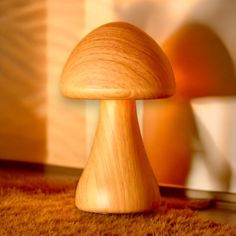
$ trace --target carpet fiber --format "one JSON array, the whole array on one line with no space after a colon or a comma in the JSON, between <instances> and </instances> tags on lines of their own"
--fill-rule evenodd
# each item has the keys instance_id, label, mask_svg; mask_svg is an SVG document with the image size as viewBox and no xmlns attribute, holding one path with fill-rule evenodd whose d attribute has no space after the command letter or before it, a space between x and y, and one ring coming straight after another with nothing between
<instances>
[{"instance_id":1,"label":"carpet fiber","mask_svg":"<svg viewBox=\"0 0 236 236\"><path fill-rule=\"evenodd\" d=\"M69 180L44 178L36 176L30 176L18 177L14 179L10 176L0 176L0 236L11 235L17 236L58 235L140 235L164 235L220 235L224 236L229 235L236 235L236 225L222 224L207 220L201 219L193 208L199 208L204 207L204 202L169 199L163 199L160 207L157 212L143 214L121 215L105 215L82 212L75 208L74 201L74 193L76 185L76 180Z\"/></svg>"}]
</instances>

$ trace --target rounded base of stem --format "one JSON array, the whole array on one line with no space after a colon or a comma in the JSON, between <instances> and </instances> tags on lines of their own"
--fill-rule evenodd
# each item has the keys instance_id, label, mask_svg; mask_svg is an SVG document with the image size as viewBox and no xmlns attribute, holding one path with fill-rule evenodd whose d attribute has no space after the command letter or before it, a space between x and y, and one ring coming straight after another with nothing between
<instances>
[{"instance_id":1,"label":"rounded base of stem","mask_svg":"<svg viewBox=\"0 0 236 236\"><path fill-rule=\"evenodd\" d=\"M76 194L76 205L80 210L99 213L132 213L150 211L157 208L160 198L159 188L151 168L148 161L142 140L138 124L135 103L134 101L122 100L114 101L110 100L101 102L99 121L93 145L89 159L85 169L78 183Z\"/></svg>"}]
</instances>

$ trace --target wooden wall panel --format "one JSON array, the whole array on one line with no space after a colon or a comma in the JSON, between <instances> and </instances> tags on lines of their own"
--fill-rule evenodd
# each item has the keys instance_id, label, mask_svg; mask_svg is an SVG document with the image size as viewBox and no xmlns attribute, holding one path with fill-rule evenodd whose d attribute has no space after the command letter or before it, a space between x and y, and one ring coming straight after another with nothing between
<instances>
[{"instance_id":1,"label":"wooden wall panel","mask_svg":"<svg viewBox=\"0 0 236 236\"><path fill-rule=\"evenodd\" d=\"M48 86L47 90L48 102L48 131L47 136L48 140L48 156L47 163L66 166L81 167L85 165L86 159L86 133L85 110L85 101L81 100L79 101L62 98L59 87L59 81L63 66L71 51L81 38L84 30L84 1L80 0L72 0L68 1L60 0L48 0L47 4L48 14L47 24L48 28L47 35L48 45L47 49L48 57L47 69L48 77Z\"/></svg>"},{"instance_id":2,"label":"wooden wall panel","mask_svg":"<svg viewBox=\"0 0 236 236\"><path fill-rule=\"evenodd\" d=\"M0 125L0 158L60 165L79 167L84 166L86 158L85 110L84 101L73 101L62 98L59 89L59 85L60 75L65 61L72 49L81 37L83 30L84 10L83 1L79 0L68 1L58 0L32 1L34 0L11 0L11 1L0 1Z\"/></svg>"},{"instance_id":3,"label":"wooden wall panel","mask_svg":"<svg viewBox=\"0 0 236 236\"><path fill-rule=\"evenodd\" d=\"M9 1L0 1L0 158L20 160L35 162L41 162L45 160L46 155L46 106L46 33L46 1L22 0L13 0Z\"/></svg>"}]
</instances>

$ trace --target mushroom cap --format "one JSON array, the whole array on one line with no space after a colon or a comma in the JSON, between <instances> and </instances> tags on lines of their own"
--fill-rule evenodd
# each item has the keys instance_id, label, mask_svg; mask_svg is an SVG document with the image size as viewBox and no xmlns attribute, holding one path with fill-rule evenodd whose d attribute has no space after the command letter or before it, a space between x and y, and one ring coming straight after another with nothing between
<instances>
[{"instance_id":1,"label":"mushroom cap","mask_svg":"<svg viewBox=\"0 0 236 236\"><path fill-rule=\"evenodd\" d=\"M230 96L236 94L236 83L234 65L229 53L221 40L210 28L199 23L191 23L184 25L171 35L164 43L162 47L164 51L170 60L175 75L176 83L176 93L175 97L180 97L185 99L189 99L198 97L219 96Z\"/></svg>"},{"instance_id":2,"label":"mushroom cap","mask_svg":"<svg viewBox=\"0 0 236 236\"><path fill-rule=\"evenodd\" d=\"M156 42L144 32L136 27L130 24L122 22L115 22L106 24L94 30L79 42L69 57L65 65L61 78L61 91L64 96L72 98L93 99L150 99L173 96L175 85L173 73L171 66L166 56Z\"/></svg>"}]
</instances>

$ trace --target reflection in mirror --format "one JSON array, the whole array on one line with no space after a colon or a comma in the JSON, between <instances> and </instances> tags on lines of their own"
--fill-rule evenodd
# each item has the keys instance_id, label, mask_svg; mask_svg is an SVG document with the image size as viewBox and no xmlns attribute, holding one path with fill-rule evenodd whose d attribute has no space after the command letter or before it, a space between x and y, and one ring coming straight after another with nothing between
<instances>
[{"instance_id":1,"label":"reflection in mirror","mask_svg":"<svg viewBox=\"0 0 236 236\"><path fill-rule=\"evenodd\" d=\"M176 82L176 95L170 99L160 103L152 101L144 103L144 140L149 158L159 182L168 184L187 185L195 170L193 164L196 158L201 158L205 165L209 175L215 185L212 186L212 190L228 191L231 180L231 168L228 160L226 156L219 154L218 148L210 134L203 125L199 126L194 117L191 102L195 98L233 96L236 94L236 83L233 63L227 50L220 38L209 28L203 24L195 23L189 23L181 27L164 42L163 48L170 60L174 71ZM198 176L196 188L204 188L202 176ZM205 109L205 117L212 116ZM208 151L209 147L215 151ZM200 126L200 131L196 128Z\"/></svg>"}]
</instances>

